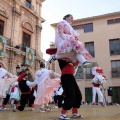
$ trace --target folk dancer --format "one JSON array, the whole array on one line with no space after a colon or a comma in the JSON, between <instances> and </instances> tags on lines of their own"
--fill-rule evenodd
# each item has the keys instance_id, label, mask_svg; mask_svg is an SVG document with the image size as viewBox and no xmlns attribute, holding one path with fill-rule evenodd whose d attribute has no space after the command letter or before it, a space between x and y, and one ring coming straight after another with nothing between
<instances>
[{"instance_id":1,"label":"folk dancer","mask_svg":"<svg viewBox=\"0 0 120 120\"><path fill-rule=\"evenodd\" d=\"M96 92L98 95L98 101L100 105L103 105L103 98L104 100L103 95L100 89L100 85L104 85L102 84L106 82L105 79L107 78L103 75L103 71L99 66L97 63L96 66L92 68L92 75L93 77L92 82L93 86L92 91L93 92L92 105L95 105L96 104L95 100L96 96Z\"/></svg>"},{"instance_id":2,"label":"folk dancer","mask_svg":"<svg viewBox=\"0 0 120 120\"><path fill-rule=\"evenodd\" d=\"M55 44L56 50L54 54L55 55L52 55L48 61L48 63L50 63L55 60L58 59L60 59L67 58L71 60L75 63L78 62L84 66L85 67L90 65L91 64L93 63L87 61L93 57L89 54L89 53L85 48L83 44L78 38L79 34L73 29L71 25L73 21L73 16L71 14L67 14L69 15L64 16L63 21L60 21L57 26L55 40ZM51 49L48 49L47 53L51 52Z\"/></svg>"},{"instance_id":3,"label":"folk dancer","mask_svg":"<svg viewBox=\"0 0 120 120\"><path fill-rule=\"evenodd\" d=\"M40 70L36 71L35 76L35 81L37 81L37 84L38 86L36 98L34 104L39 105L40 107L40 112L52 111L51 110L51 109L48 105L49 102L52 102L52 97L51 97L53 92L60 82L60 75L56 73L51 70L49 70L45 68L45 64L42 62L40 62Z\"/></svg>"},{"instance_id":4,"label":"folk dancer","mask_svg":"<svg viewBox=\"0 0 120 120\"><path fill-rule=\"evenodd\" d=\"M6 93L11 84L15 82L16 80L17 82L17 76L13 75L5 69L4 68L3 63L0 62L0 104L2 107L3 99L4 98L5 98L7 94Z\"/></svg>"}]
</instances>

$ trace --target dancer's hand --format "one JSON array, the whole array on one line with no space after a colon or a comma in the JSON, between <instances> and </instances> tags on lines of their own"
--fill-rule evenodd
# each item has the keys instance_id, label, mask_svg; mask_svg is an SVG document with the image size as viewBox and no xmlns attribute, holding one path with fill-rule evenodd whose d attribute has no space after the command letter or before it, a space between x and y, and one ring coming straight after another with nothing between
<instances>
[{"instance_id":1,"label":"dancer's hand","mask_svg":"<svg viewBox=\"0 0 120 120\"><path fill-rule=\"evenodd\" d=\"M71 62L72 64L72 60L71 60L67 58L63 58L62 60L65 60L67 62Z\"/></svg>"},{"instance_id":2,"label":"dancer's hand","mask_svg":"<svg viewBox=\"0 0 120 120\"><path fill-rule=\"evenodd\" d=\"M49 75L51 79L54 79L55 77L54 73L50 73L50 75Z\"/></svg>"},{"instance_id":3,"label":"dancer's hand","mask_svg":"<svg viewBox=\"0 0 120 120\"><path fill-rule=\"evenodd\" d=\"M61 34L60 35L63 40L65 40L67 39L67 35L63 33Z\"/></svg>"}]
</instances>

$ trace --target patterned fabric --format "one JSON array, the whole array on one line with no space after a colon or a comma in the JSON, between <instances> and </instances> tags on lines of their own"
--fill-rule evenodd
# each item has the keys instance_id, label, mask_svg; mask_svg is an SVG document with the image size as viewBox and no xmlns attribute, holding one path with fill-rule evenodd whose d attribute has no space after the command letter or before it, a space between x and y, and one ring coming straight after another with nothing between
<instances>
[{"instance_id":1,"label":"patterned fabric","mask_svg":"<svg viewBox=\"0 0 120 120\"><path fill-rule=\"evenodd\" d=\"M0 57L5 57L6 51L6 39L2 36L0 34Z\"/></svg>"},{"instance_id":2,"label":"patterned fabric","mask_svg":"<svg viewBox=\"0 0 120 120\"><path fill-rule=\"evenodd\" d=\"M26 48L26 64L32 66L34 65L34 56L35 52L34 49L27 47Z\"/></svg>"},{"instance_id":3,"label":"patterned fabric","mask_svg":"<svg viewBox=\"0 0 120 120\"><path fill-rule=\"evenodd\" d=\"M55 45L57 49L57 53L59 57L60 54L66 54L72 51L72 50L76 52L74 53L79 53L83 55L87 60L91 59L92 57L85 48L83 44L78 40L78 36L79 34L72 28L68 22L64 20L65 21L62 21L58 23L56 32ZM65 39L63 39L59 33L58 29L59 29L62 28L65 36Z\"/></svg>"}]
</instances>

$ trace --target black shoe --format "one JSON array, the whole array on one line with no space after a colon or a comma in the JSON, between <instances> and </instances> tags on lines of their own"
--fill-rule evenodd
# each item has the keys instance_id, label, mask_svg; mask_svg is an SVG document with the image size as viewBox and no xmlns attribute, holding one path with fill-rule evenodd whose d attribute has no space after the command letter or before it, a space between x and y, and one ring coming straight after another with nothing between
<instances>
[{"instance_id":1,"label":"black shoe","mask_svg":"<svg viewBox=\"0 0 120 120\"><path fill-rule=\"evenodd\" d=\"M92 63L87 61L86 61L81 65L86 68L91 66Z\"/></svg>"},{"instance_id":2,"label":"black shoe","mask_svg":"<svg viewBox=\"0 0 120 120\"><path fill-rule=\"evenodd\" d=\"M55 55L53 55L49 58L48 62L51 63L56 60Z\"/></svg>"}]
</instances>

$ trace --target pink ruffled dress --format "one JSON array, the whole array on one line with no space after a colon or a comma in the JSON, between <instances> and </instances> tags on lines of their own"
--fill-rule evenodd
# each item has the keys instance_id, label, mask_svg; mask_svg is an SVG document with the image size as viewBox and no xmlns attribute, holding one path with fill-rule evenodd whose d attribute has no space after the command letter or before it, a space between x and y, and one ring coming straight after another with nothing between
<instances>
[{"instance_id":1,"label":"pink ruffled dress","mask_svg":"<svg viewBox=\"0 0 120 120\"><path fill-rule=\"evenodd\" d=\"M50 70L43 68L42 69L37 71L35 74L35 80L37 83L38 87L36 97L34 104L38 105L42 106L40 105L49 104L47 103L52 102L52 93L53 93L55 89L58 85L60 82L60 75ZM55 77L56 78L50 78L50 74L53 73L54 73Z\"/></svg>"},{"instance_id":2,"label":"pink ruffled dress","mask_svg":"<svg viewBox=\"0 0 120 120\"><path fill-rule=\"evenodd\" d=\"M77 37L78 37L79 34L76 32L66 20L62 20L64 21L59 22L57 26L56 32L55 45L57 49L57 58L63 58L67 56L67 58L68 58L74 61L76 60L76 53L79 53L83 55L86 59L87 60L91 59L92 57L89 53L85 48L83 44L81 44L83 43L79 41ZM62 28L64 33L66 37L66 39L63 39L60 35L59 30L57 29Z\"/></svg>"}]
</instances>

